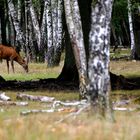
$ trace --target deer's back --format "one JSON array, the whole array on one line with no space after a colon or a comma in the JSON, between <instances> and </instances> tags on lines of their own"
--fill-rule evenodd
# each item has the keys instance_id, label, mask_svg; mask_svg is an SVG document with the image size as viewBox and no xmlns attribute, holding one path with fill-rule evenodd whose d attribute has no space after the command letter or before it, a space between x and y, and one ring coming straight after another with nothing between
<instances>
[{"instance_id":1,"label":"deer's back","mask_svg":"<svg viewBox=\"0 0 140 140\"><path fill-rule=\"evenodd\" d=\"M0 58L3 59L7 59L7 60L11 59L15 59L18 55L15 49L11 47L3 46L5 45L0 45Z\"/></svg>"}]
</instances>

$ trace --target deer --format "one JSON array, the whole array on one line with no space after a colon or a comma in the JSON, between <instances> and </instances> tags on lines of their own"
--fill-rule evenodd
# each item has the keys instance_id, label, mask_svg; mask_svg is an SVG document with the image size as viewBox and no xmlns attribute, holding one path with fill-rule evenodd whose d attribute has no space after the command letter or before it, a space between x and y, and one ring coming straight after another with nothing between
<instances>
[{"instance_id":1,"label":"deer","mask_svg":"<svg viewBox=\"0 0 140 140\"><path fill-rule=\"evenodd\" d=\"M0 60L5 59L7 63L7 67L8 73L9 75L9 60L11 62L11 66L13 71L13 73L15 73L14 66L14 61L15 61L23 67L26 73L28 73L28 63L16 52L15 48L11 47L12 46L9 47L1 44L0 47Z\"/></svg>"}]
</instances>

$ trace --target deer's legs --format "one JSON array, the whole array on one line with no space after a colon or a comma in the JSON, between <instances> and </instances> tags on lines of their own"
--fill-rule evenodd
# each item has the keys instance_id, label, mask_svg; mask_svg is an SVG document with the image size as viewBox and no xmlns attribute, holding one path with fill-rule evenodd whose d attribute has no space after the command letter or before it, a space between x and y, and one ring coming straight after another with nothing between
<instances>
[{"instance_id":1,"label":"deer's legs","mask_svg":"<svg viewBox=\"0 0 140 140\"><path fill-rule=\"evenodd\" d=\"M9 61L7 60L6 59L7 65L8 75L9 73Z\"/></svg>"},{"instance_id":2,"label":"deer's legs","mask_svg":"<svg viewBox=\"0 0 140 140\"><path fill-rule=\"evenodd\" d=\"M14 68L14 62L15 61L11 60L11 64L13 72L14 73L15 73Z\"/></svg>"}]
</instances>

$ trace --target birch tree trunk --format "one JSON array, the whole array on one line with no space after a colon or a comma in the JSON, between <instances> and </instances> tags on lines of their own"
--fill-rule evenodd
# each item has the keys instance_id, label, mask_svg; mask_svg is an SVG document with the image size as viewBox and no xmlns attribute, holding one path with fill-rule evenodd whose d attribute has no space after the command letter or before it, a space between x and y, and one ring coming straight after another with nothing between
<instances>
[{"instance_id":1,"label":"birch tree trunk","mask_svg":"<svg viewBox=\"0 0 140 140\"><path fill-rule=\"evenodd\" d=\"M46 50L44 48L47 44L47 35L46 31L47 33L46 26L46 8L47 4L45 0L43 13L41 25L41 50Z\"/></svg>"},{"instance_id":2,"label":"birch tree trunk","mask_svg":"<svg viewBox=\"0 0 140 140\"><path fill-rule=\"evenodd\" d=\"M33 6L32 0L29 0L30 4L30 13L32 21L33 27L34 27L34 31L37 42L37 44L40 51L41 39L41 34L39 24L39 22L36 15L35 10Z\"/></svg>"},{"instance_id":3,"label":"birch tree trunk","mask_svg":"<svg viewBox=\"0 0 140 140\"><path fill-rule=\"evenodd\" d=\"M17 41L20 43L20 47L21 45L24 49L25 45L25 37L23 31L21 29L17 14L17 12L16 11L13 3L12 0L8 1L8 6L9 10L13 23L16 34Z\"/></svg>"},{"instance_id":4,"label":"birch tree trunk","mask_svg":"<svg viewBox=\"0 0 140 140\"><path fill-rule=\"evenodd\" d=\"M17 8L18 20L19 21L21 21L21 8L22 4L21 6L21 0L18 0Z\"/></svg>"},{"instance_id":5,"label":"birch tree trunk","mask_svg":"<svg viewBox=\"0 0 140 140\"><path fill-rule=\"evenodd\" d=\"M6 28L7 28L7 40L8 44L13 45L11 46L15 46L16 42L16 36L12 22L11 16L9 16L9 21Z\"/></svg>"},{"instance_id":6,"label":"birch tree trunk","mask_svg":"<svg viewBox=\"0 0 140 140\"><path fill-rule=\"evenodd\" d=\"M53 67L53 61L54 63L53 57L54 53L53 40L53 33L52 20L51 5L51 0L46 0L46 6L47 4L46 13L47 27L47 49L46 58L48 65L48 67Z\"/></svg>"},{"instance_id":7,"label":"birch tree trunk","mask_svg":"<svg viewBox=\"0 0 140 140\"><path fill-rule=\"evenodd\" d=\"M77 0L71 0L73 1L68 0L64 0L64 5L65 9L66 19L68 29L70 36L72 46L76 63L76 64L78 70L80 86L80 93L82 97L85 97L87 80L87 68L86 57L84 45L83 36L81 21L80 13L79 12L79 8Z\"/></svg>"},{"instance_id":8,"label":"birch tree trunk","mask_svg":"<svg viewBox=\"0 0 140 140\"><path fill-rule=\"evenodd\" d=\"M30 48L29 43L29 8L30 10L29 5L30 4L29 0L25 0L25 37L26 43L25 41L26 47L26 53L28 57L29 53L29 46Z\"/></svg>"},{"instance_id":9,"label":"birch tree trunk","mask_svg":"<svg viewBox=\"0 0 140 140\"><path fill-rule=\"evenodd\" d=\"M57 66L58 66L60 61L62 49L63 32L62 16L63 10L63 2L62 0L58 0L56 7L57 7L56 10L56 25L57 25L55 29L57 30L55 30L56 34L56 41L55 39L56 43L55 41L54 52L54 65Z\"/></svg>"},{"instance_id":10,"label":"birch tree trunk","mask_svg":"<svg viewBox=\"0 0 140 140\"><path fill-rule=\"evenodd\" d=\"M134 59L135 57L135 53L136 49L135 51L135 45L134 32L133 28L132 15L131 5L132 7L131 2L131 0L127 0L128 4L128 13L129 27L130 33L131 47L131 58Z\"/></svg>"},{"instance_id":11,"label":"birch tree trunk","mask_svg":"<svg viewBox=\"0 0 140 140\"><path fill-rule=\"evenodd\" d=\"M111 111L109 99L110 81L109 72L109 63L110 35L110 27L112 8L113 0L99 0L98 2L92 1L91 25L91 29L89 37L89 54L88 69L88 73L89 83L87 87L88 91L88 95L90 99L92 107L95 113L98 113L104 116L109 114L105 112L107 112L111 113Z\"/></svg>"}]
</instances>

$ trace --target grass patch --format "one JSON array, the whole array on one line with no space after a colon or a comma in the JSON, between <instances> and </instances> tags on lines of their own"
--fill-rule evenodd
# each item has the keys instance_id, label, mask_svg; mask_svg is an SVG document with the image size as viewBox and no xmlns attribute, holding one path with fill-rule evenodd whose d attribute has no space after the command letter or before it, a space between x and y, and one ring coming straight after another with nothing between
<instances>
[{"instance_id":1,"label":"grass patch","mask_svg":"<svg viewBox=\"0 0 140 140\"><path fill-rule=\"evenodd\" d=\"M31 80L35 80L49 78L55 78L60 74L63 64L63 62L61 62L59 67L49 68L47 68L47 65L43 63L29 63L29 73L25 73L23 69L19 64L15 63L15 73L13 73L11 67L10 68L10 74L8 74L7 69L6 62L4 61L0 64L1 70L0 68L0 73L3 78L7 80L17 80L22 81Z\"/></svg>"},{"instance_id":2,"label":"grass patch","mask_svg":"<svg viewBox=\"0 0 140 140\"><path fill-rule=\"evenodd\" d=\"M132 140L132 139L136 140L140 140L140 133L139 135L140 129L139 127L140 123L140 111L132 112L127 111L125 112L114 111L116 122L112 123L107 121L103 119L100 119L94 116L90 116L88 112L84 112L77 116L76 118L72 117L66 120L61 123L55 123L64 117L67 113L56 112L54 113L46 113L34 114L27 116L21 116L19 112L30 109L46 109L51 107L45 103L29 101L29 105L25 107L11 106L0 106L0 139L5 140ZM0 72L3 77L8 80L34 80L48 78L54 78L58 76L62 69L63 63L61 63L59 67L51 68L53 69L47 68L46 64L32 64L34 63L29 64L29 74L24 73L22 67L15 63L15 67L16 71L14 75L11 71L8 75L5 63L4 61L0 66L1 66ZM140 61L111 61L110 66L110 70L114 73L119 75L123 75L127 77L138 76L140 75ZM79 96L77 91L57 91L39 90L26 91L27 94L52 96L59 100L65 101L68 100L78 100ZM119 100L123 98L129 98L132 96L140 96L140 90L116 90L111 92L112 98L114 100ZM9 90L1 91L2 92L6 92L6 95L11 96L12 100L16 101L16 93L24 91L7 91ZM139 99L137 103L139 106Z\"/></svg>"}]
</instances>

